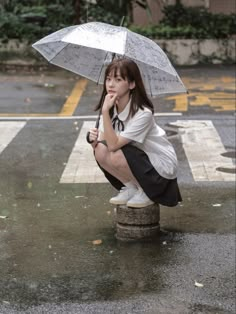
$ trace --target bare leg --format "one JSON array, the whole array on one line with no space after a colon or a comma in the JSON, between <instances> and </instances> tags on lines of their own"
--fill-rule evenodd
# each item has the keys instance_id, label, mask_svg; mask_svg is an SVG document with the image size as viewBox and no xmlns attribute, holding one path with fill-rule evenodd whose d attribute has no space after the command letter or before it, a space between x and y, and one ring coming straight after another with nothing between
<instances>
[{"instance_id":1,"label":"bare leg","mask_svg":"<svg viewBox=\"0 0 236 314\"><path fill-rule=\"evenodd\" d=\"M123 150L118 150L115 152L109 152L107 148L104 144L100 143L96 146L95 151L95 155L96 159L102 167L112 175L122 182L124 184L131 181L133 183L137 186L139 186L139 185L132 173L122 151Z\"/></svg>"}]
</instances>

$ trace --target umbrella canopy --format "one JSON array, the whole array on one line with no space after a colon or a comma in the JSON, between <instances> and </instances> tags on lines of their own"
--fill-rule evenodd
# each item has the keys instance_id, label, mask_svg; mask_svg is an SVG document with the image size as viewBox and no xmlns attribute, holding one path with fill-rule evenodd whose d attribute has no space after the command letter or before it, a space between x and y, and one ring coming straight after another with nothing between
<instances>
[{"instance_id":1,"label":"umbrella canopy","mask_svg":"<svg viewBox=\"0 0 236 314\"><path fill-rule=\"evenodd\" d=\"M71 71L98 83L103 83L106 66L115 58L124 57L129 58L136 62L141 72L147 93L152 96L162 95L168 93L177 93L186 92L186 88L165 53L155 42L124 27L120 26L114 26L109 24L98 22L92 22L64 28L45 37L33 44L33 47L39 52L51 63Z\"/></svg>"}]
</instances>

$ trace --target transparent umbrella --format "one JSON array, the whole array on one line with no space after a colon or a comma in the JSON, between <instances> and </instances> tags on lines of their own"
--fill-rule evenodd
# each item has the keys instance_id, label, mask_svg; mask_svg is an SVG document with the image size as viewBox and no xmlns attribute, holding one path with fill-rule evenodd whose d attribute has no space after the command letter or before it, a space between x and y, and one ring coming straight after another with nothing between
<instances>
[{"instance_id":1,"label":"transparent umbrella","mask_svg":"<svg viewBox=\"0 0 236 314\"><path fill-rule=\"evenodd\" d=\"M152 96L173 93L179 93L186 92L186 88L180 78L164 51L152 40L146 37L131 31L125 27L112 25L99 22L92 22L64 28L45 37L33 44L33 47L51 63L73 72L94 81L99 84L104 82L104 73L107 65L115 58L124 57L129 58L135 61L140 69L147 93Z\"/></svg>"}]
</instances>

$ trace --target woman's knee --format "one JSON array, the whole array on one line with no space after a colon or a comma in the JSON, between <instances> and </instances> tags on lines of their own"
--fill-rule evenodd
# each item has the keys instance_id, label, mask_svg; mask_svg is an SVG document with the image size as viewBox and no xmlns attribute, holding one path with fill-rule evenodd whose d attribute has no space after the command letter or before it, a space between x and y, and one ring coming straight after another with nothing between
<instances>
[{"instance_id":1,"label":"woman's knee","mask_svg":"<svg viewBox=\"0 0 236 314\"><path fill-rule=\"evenodd\" d=\"M127 163L127 162L121 150L119 150L115 152L111 152L110 155L110 159L112 166L118 170L119 170L125 167Z\"/></svg>"},{"instance_id":2,"label":"woman's knee","mask_svg":"<svg viewBox=\"0 0 236 314\"><path fill-rule=\"evenodd\" d=\"M94 150L95 158L100 165L101 165L105 164L107 159L108 153L109 153L107 148L104 144L100 143L98 143Z\"/></svg>"}]
</instances>

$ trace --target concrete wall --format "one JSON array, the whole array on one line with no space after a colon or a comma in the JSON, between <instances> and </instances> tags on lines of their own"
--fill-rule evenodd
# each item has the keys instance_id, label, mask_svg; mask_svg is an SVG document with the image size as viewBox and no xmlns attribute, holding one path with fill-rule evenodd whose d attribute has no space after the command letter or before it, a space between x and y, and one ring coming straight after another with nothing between
<instances>
[{"instance_id":1,"label":"concrete wall","mask_svg":"<svg viewBox=\"0 0 236 314\"><path fill-rule=\"evenodd\" d=\"M204 63L211 64L235 63L235 39L216 40L210 39L202 40L182 39L184 40L179 39L177 40L160 40L156 41L162 48L167 54L173 63L177 65L192 65Z\"/></svg>"},{"instance_id":2,"label":"concrete wall","mask_svg":"<svg viewBox=\"0 0 236 314\"><path fill-rule=\"evenodd\" d=\"M235 63L235 39L215 40L203 40L179 39L177 40L160 40L156 41L167 54L171 60L176 65L193 65L203 63L211 64L230 63ZM14 39L5 44L0 42L0 64L4 62L8 62L10 63L18 61L18 63L22 64L30 62L33 63L38 63L39 54L32 48L30 44L20 43ZM44 62L44 58L40 57L41 62Z\"/></svg>"}]
</instances>

